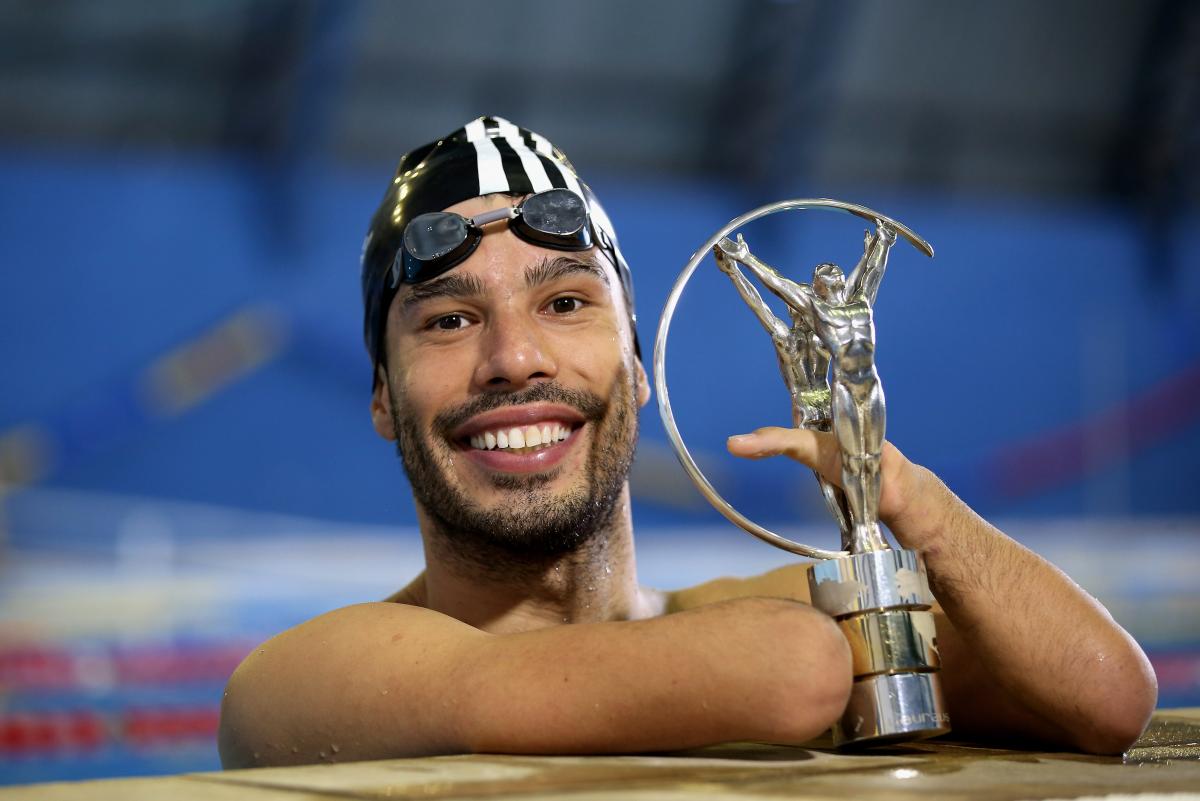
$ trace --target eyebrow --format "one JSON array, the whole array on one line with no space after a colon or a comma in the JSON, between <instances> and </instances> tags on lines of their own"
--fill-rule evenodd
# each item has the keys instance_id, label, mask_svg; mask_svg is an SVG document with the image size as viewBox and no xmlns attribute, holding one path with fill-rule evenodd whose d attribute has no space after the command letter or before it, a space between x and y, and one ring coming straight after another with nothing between
<instances>
[{"instance_id":1,"label":"eyebrow","mask_svg":"<svg viewBox=\"0 0 1200 801\"><path fill-rule=\"evenodd\" d=\"M406 311L426 301L437 298L479 298L487 294L484 284L479 278L471 274L460 274L452 272L431 280L411 285L411 289L401 302ZM590 257L561 256L545 257L526 270L525 279L526 286L531 289L574 274L583 273L594 277L609 285L609 277L602 267Z\"/></svg>"},{"instance_id":2,"label":"eyebrow","mask_svg":"<svg viewBox=\"0 0 1200 801\"><path fill-rule=\"evenodd\" d=\"M483 282L474 275L450 273L431 280L411 285L411 290L402 302L406 310L431 299L447 297L454 298L470 298L483 296L485 292Z\"/></svg>"},{"instance_id":3,"label":"eyebrow","mask_svg":"<svg viewBox=\"0 0 1200 801\"><path fill-rule=\"evenodd\" d=\"M547 283L579 273L585 273L602 281L605 285L609 285L609 279L607 274L599 264L590 256L582 257L561 255L554 257L546 257L526 270L526 286L531 289Z\"/></svg>"}]
</instances>

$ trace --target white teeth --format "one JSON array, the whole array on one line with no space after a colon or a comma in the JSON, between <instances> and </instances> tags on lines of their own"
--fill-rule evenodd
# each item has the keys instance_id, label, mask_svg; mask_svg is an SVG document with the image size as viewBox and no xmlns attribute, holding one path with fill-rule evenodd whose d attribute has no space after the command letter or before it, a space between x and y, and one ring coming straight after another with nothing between
<instances>
[{"instance_id":1,"label":"white teeth","mask_svg":"<svg viewBox=\"0 0 1200 801\"><path fill-rule=\"evenodd\" d=\"M469 444L476 449L534 449L546 447L569 438L571 434L571 428L555 423L544 423L542 424L480 433L469 436Z\"/></svg>"}]
</instances>

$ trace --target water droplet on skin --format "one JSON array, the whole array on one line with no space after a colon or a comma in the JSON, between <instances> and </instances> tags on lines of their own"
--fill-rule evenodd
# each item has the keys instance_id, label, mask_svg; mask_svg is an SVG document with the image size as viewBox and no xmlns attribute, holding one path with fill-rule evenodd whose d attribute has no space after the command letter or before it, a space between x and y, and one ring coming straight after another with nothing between
<instances>
[{"instance_id":1,"label":"water droplet on skin","mask_svg":"<svg viewBox=\"0 0 1200 801\"><path fill-rule=\"evenodd\" d=\"M389 694L389 690L385 689L384 689L382 690L381 691L381 695L385 696Z\"/></svg>"}]
</instances>

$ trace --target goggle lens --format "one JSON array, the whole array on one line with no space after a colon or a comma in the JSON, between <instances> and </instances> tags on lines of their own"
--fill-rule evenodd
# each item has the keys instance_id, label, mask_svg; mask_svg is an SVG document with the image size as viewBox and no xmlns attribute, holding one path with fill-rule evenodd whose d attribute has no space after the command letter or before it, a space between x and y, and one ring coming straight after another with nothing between
<instances>
[{"instance_id":1,"label":"goggle lens","mask_svg":"<svg viewBox=\"0 0 1200 801\"><path fill-rule=\"evenodd\" d=\"M441 212L435 212L417 216L407 225L404 232L404 247L410 255L421 261L428 262L443 258L467 241L469 221L458 215Z\"/></svg>"},{"instance_id":2,"label":"goggle lens","mask_svg":"<svg viewBox=\"0 0 1200 801\"><path fill-rule=\"evenodd\" d=\"M521 224L536 233L564 238L577 236L587 224L587 213L581 198L573 192L563 189L554 189L537 194L526 199L521 208Z\"/></svg>"}]
</instances>

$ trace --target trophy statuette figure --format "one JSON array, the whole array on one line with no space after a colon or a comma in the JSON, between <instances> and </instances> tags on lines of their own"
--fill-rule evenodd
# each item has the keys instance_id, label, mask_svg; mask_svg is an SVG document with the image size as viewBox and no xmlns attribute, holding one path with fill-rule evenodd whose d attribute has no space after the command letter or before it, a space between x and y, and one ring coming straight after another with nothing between
<instances>
[{"instance_id":1,"label":"trophy statuette figure","mask_svg":"<svg viewBox=\"0 0 1200 801\"><path fill-rule=\"evenodd\" d=\"M727 518L750 533L784 550L820 560L809 566L808 576L813 605L835 618L851 647L854 681L848 706L833 730L836 745L874 745L934 736L950 730L938 676L939 663L930 592L922 558L915 551L890 548L879 527L880 465L886 418L882 385L874 363L875 341L873 306L886 266L889 250L900 236L931 258L933 248L904 225L868 208L831 199L798 199L763 206L730 222L694 255L677 280L664 309L656 339L654 366L660 412L669 438L682 465L704 496ZM841 487L817 476L823 498L841 533L841 551L829 551L793 542L758 525L735 510L703 476L683 442L673 416L665 373L666 342L674 310L690 276L709 253L772 338L782 376L791 396L793 425L833 433L841 453ZM827 209L854 215L874 223L875 231L865 234L863 255L849 277L831 262L816 266L811 284L792 281L755 256L740 233L735 240L727 237L753 220L783 210ZM744 270L787 305L790 323L776 317Z\"/></svg>"}]
</instances>

